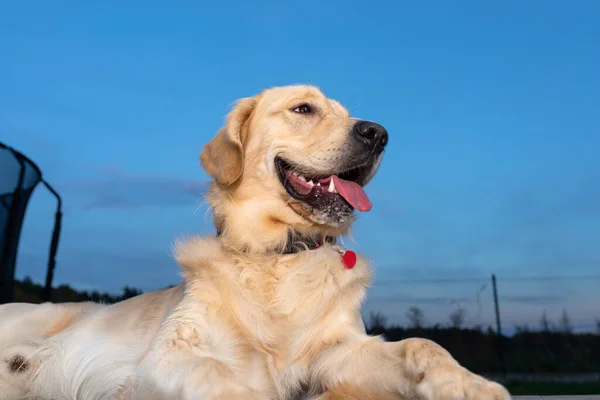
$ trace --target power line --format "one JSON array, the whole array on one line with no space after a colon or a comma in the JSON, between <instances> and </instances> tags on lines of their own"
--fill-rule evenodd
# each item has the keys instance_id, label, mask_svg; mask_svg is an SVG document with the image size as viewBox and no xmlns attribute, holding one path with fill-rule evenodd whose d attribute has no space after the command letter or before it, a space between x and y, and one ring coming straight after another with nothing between
<instances>
[{"instance_id":1,"label":"power line","mask_svg":"<svg viewBox=\"0 0 600 400\"><path fill-rule=\"evenodd\" d=\"M490 280L486 277L479 278L434 278L424 279L418 278L414 279L410 278L400 279L390 279L383 281L375 281L373 285L407 284L416 283L480 283ZM581 276L506 276L508 277L496 276L499 282L511 281L514 282L539 281L554 281L577 280L600 280L600 275L585 275Z\"/></svg>"}]
</instances>

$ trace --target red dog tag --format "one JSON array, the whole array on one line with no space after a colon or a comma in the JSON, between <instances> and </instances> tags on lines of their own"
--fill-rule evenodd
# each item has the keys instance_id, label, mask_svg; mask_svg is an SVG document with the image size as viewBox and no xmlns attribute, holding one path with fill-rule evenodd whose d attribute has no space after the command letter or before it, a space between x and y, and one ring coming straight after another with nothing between
<instances>
[{"instance_id":1,"label":"red dog tag","mask_svg":"<svg viewBox=\"0 0 600 400\"><path fill-rule=\"evenodd\" d=\"M356 254L352 251L347 249L341 257L343 263L347 269L351 269L355 266L357 258Z\"/></svg>"}]
</instances>

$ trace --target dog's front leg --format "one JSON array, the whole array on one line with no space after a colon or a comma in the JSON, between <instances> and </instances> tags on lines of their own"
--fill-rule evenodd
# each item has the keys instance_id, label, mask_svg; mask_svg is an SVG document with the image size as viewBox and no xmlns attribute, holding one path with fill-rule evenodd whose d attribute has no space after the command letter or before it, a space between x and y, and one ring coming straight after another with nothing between
<instances>
[{"instance_id":1,"label":"dog's front leg","mask_svg":"<svg viewBox=\"0 0 600 400\"><path fill-rule=\"evenodd\" d=\"M471 400L506 400L511 398L505 387L472 373L463 367L443 348L429 340L414 338L396 342L385 342L376 337L365 336L343 341L322 353L315 363L313 369L316 380L324 386L325 392L316 399L321 400L359 399L364 400L376 399Z\"/></svg>"},{"instance_id":2,"label":"dog's front leg","mask_svg":"<svg viewBox=\"0 0 600 400\"><path fill-rule=\"evenodd\" d=\"M131 389L130 400L261 400L266 399L269 388L265 381L257 378L257 374L249 354L242 351L243 347L238 344L233 337L227 337L228 333L224 330L218 338L208 330L204 330L194 321L184 321L175 314L175 318L168 322L156 339L152 347L137 369L135 381Z\"/></svg>"}]
</instances>

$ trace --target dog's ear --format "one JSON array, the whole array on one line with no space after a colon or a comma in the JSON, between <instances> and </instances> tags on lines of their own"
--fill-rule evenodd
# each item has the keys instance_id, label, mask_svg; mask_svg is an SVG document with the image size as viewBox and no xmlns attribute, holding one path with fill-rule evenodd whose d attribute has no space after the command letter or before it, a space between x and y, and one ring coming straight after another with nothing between
<instances>
[{"instance_id":1,"label":"dog's ear","mask_svg":"<svg viewBox=\"0 0 600 400\"><path fill-rule=\"evenodd\" d=\"M200 160L203 167L207 172L211 176L221 185L227 186L236 182L242 176L244 160L244 146L248 129L244 125L250 118L255 108L257 101L255 98L246 98L238 100L232 111L228 114L225 126L221 128L214 138L205 146L200 156Z\"/></svg>"}]
</instances>

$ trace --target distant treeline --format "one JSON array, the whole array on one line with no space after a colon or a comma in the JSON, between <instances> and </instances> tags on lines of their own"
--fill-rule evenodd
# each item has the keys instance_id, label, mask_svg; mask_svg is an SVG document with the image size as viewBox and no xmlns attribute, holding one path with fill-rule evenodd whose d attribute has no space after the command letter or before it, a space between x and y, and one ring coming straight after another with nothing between
<instances>
[{"instance_id":1,"label":"distant treeline","mask_svg":"<svg viewBox=\"0 0 600 400\"><path fill-rule=\"evenodd\" d=\"M511 337L499 336L489 327L463 327L464 314L460 309L449 316L449 326L424 327L423 314L417 307L413 307L406 313L412 327L408 328L388 324L385 316L380 313L371 314L369 319L365 321L369 333L382 335L389 341L396 341L412 337L429 338L444 347L462 364L474 372L483 373L502 373L504 368L505 372L524 373L583 373L600 371L600 322L598 322L598 333L572 333L566 312L564 312L558 328L554 329L548 322L545 314L541 317L539 329L535 330L525 326L517 327L517 333ZM70 302L93 301L105 303L114 303L142 294L141 290L126 286L119 295L98 292L78 291L67 285L60 285L52 290L52 302ZM15 281L15 302L41 303L43 288L28 277L21 281Z\"/></svg>"},{"instance_id":2,"label":"distant treeline","mask_svg":"<svg viewBox=\"0 0 600 400\"><path fill-rule=\"evenodd\" d=\"M600 334L568 334L557 332L543 332L539 331L519 332L511 337L499 337L491 330L443 327L419 328L392 327L373 332L369 329L369 333L380 333L389 341L397 341L412 337L426 338L434 341L446 349L463 365L474 372L485 373L503 373L502 359L506 372L535 373L583 373L600 371Z\"/></svg>"},{"instance_id":3,"label":"distant treeline","mask_svg":"<svg viewBox=\"0 0 600 400\"><path fill-rule=\"evenodd\" d=\"M106 292L90 291L79 291L64 284L52 289L51 298L52 302L58 303L91 301L105 303L115 303L138 295L143 293L141 290L127 286L123 287L122 294L118 295L110 294ZM14 302L20 302L35 303L37 304L42 302L44 287L36 283L29 277L25 277L22 281L15 280Z\"/></svg>"},{"instance_id":4,"label":"distant treeline","mask_svg":"<svg viewBox=\"0 0 600 400\"><path fill-rule=\"evenodd\" d=\"M568 315L565 310L557 328L550 324L545 313L541 316L539 329L536 330L526 326L517 326L514 336L498 336L491 327L463 327L464 311L458 310L450 314L448 326L437 325L432 327L425 327L423 323L424 319L422 311L416 307L411 307L406 314L412 328L407 328L387 324L387 318L380 313L372 313L366 323L369 334L380 334L390 341L398 341L406 338L415 337L427 338L439 344L450 352L460 363L474 372L483 373L500 373L504 372L523 373L600 373L600 322L596 321L598 333L573 333L569 323Z\"/></svg>"}]
</instances>

